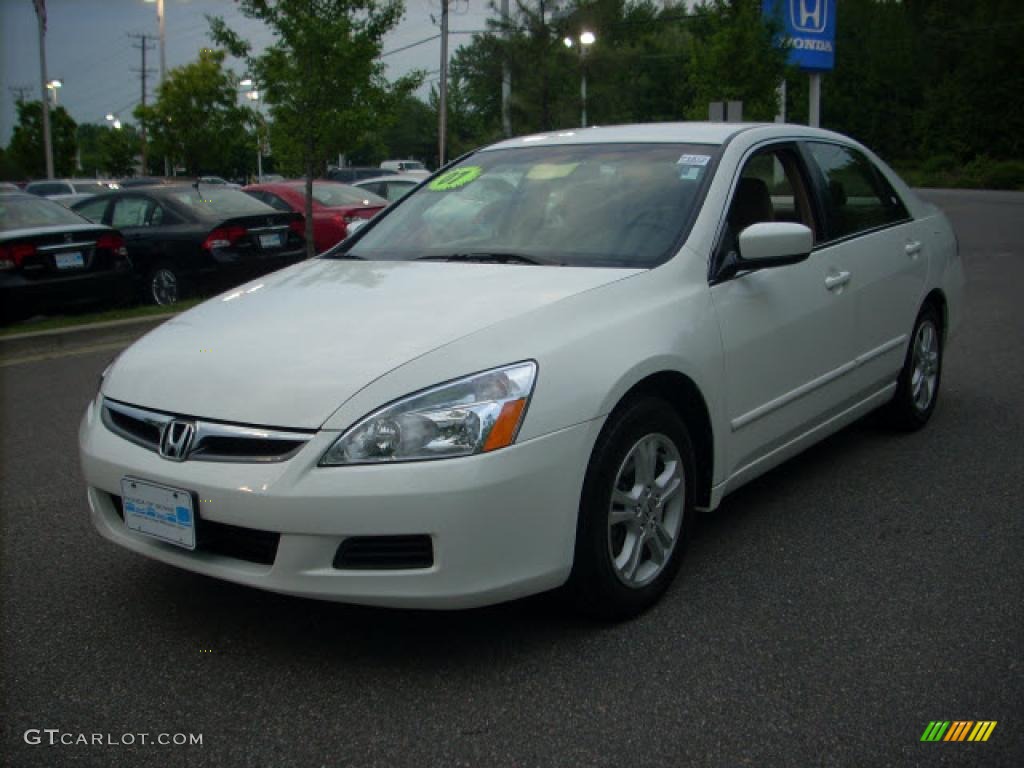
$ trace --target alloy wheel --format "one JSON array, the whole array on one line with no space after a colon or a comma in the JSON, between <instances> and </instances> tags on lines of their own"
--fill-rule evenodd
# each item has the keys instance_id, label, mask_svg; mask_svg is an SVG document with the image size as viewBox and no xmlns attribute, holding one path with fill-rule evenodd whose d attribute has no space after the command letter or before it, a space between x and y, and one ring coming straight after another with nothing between
<instances>
[{"instance_id":1,"label":"alloy wheel","mask_svg":"<svg viewBox=\"0 0 1024 768\"><path fill-rule=\"evenodd\" d=\"M156 304L161 305L165 305L175 303L178 298L178 282L177 277L174 272L165 267L161 267L153 272L150 281L150 288L152 297Z\"/></svg>"},{"instance_id":2,"label":"alloy wheel","mask_svg":"<svg viewBox=\"0 0 1024 768\"><path fill-rule=\"evenodd\" d=\"M641 588L656 579L669 561L680 535L685 509L685 481L683 464L678 448L665 434L647 434L636 442L627 454L616 475L608 517L608 545L614 571L623 583L632 588Z\"/></svg>"},{"instance_id":3,"label":"alloy wheel","mask_svg":"<svg viewBox=\"0 0 1024 768\"><path fill-rule=\"evenodd\" d=\"M919 326L914 342L913 363L911 378L911 395L916 410L923 412L929 408L936 392L939 372L940 354L937 329L929 320Z\"/></svg>"}]
</instances>

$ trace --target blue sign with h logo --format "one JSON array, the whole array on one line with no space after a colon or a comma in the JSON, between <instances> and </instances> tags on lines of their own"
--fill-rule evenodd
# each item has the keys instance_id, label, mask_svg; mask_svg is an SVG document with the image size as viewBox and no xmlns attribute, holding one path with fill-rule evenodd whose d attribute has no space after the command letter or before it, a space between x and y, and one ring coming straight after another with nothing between
<instances>
[{"instance_id":1,"label":"blue sign with h logo","mask_svg":"<svg viewBox=\"0 0 1024 768\"><path fill-rule=\"evenodd\" d=\"M784 35L790 44L789 63L809 71L827 71L834 68L836 16L836 0L763 0L763 12L766 17L780 19L784 26Z\"/></svg>"}]
</instances>

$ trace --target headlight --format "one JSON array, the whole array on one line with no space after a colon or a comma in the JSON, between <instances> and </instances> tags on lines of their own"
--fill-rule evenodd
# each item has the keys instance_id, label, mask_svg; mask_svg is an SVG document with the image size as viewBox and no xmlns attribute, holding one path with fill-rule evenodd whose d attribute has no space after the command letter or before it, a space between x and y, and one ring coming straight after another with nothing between
<instances>
[{"instance_id":1,"label":"headlight","mask_svg":"<svg viewBox=\"0 0 1024 768\"><path fill-rule=\"evenodd\" d=\"M510 445L519 431L535 381L537 366L532 360L480 373L426 390L402 399L367 416L341 435L321 459L321 466L409 461L457 457L492 451Z\"/></svg>"}]
</instances>

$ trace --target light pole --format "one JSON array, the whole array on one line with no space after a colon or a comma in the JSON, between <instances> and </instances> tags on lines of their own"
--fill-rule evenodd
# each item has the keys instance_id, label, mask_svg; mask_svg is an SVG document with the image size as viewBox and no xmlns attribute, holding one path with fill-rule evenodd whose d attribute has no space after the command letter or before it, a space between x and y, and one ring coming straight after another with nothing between
<instances>
[{"instance_id":1,"label":"light pole","mask_svg":"<svg viewBox=\"0 0 1024 768\"><path fill-rule=\"evenodd\" d=\"M568 35L562 40L566 47L570 49L578 45L580 59L581 77L581 87L580 91L581 99L581 127L587 127L587 90L585 57L588 49L596 40L596 36L591 32L587 31L583 31L576 40Z\"/></svg>"},{"instance_id":2,"label":"light pole","mask_svg":"<svg viewBox=\"0 0 1024 768\"><path fill-rule=\"evenodd\" d=\"M259 117L259 121L256 128L257 138L257 183L262 183L262 170L263 138L260 132L262 122L261 99L261 93L255 86L254 81L250 78L245 78L239 82L239 86L244 89L249 89L244 93L247 99L256 103L255 109Z\"/></svg>"},{"instance_id":3,"label":"light pole","mask_svg":"<svg viewBox=\"0 0 1024 768\"><path fill-rule=\"evenodd\" d=\"M55 109L58 105L58 89L62 87L63 83L62 79L55 78L46 83L47 89L52 97L52 104Z\"/></svg>"}]
</instances>

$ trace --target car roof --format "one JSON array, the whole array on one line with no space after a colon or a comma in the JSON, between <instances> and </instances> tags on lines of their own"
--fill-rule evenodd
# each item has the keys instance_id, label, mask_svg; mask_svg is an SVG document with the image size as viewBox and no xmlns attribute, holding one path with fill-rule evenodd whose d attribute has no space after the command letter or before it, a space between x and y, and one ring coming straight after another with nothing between
<instances>
[{"instance_id":1,"label":"car roof","mask_svg":"<svg viewBox=\"0 0 1024 768\"><path fill-rule=\"evenodd\" d=\"M687 122L672 122L575 128L539 133L505 140L486 147L480 151L536 146L577 144L624 143L683 143L723 145L740 133L755 131L767 138L775 135L799 137L846 138L831 132L794 124L757 123Z\"/></svg>"}]
</instances>

